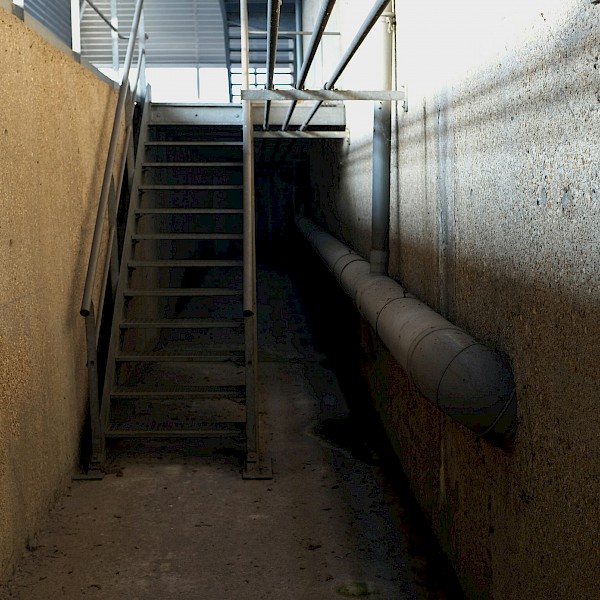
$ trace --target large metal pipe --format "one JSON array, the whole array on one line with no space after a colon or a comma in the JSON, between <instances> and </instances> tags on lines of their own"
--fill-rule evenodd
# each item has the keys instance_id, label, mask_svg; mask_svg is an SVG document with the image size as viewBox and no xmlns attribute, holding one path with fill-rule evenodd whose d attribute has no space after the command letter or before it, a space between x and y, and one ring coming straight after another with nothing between
<instances>
[{"instance_id":1,"label":"large metal pipe","mask_svg":"<svg viewBox=\"0 0 600 600\"><path fill-rule=\"evenodd\" d=\"M358 32L330 78L324 87L327 90L331 90L343 72L383 13L391 0L378 0L366 18ZM322 100L316 104L311 112L300 128L300 131L304 131L322 104Z\"/></svg>"},{"instance_id":2,"label":"large metal pipe","mask_svg":"<svg viewBox=\"0 0 600 600\"><path fill-rule=\"evenodd\" d=\"M275 68L278 39L279 26L282 0L268 0L268 9L267 19L269 24L267 38L267 45L268 47L266 68L267 66L267 78L266 89L271 90L273 89L274 72ZM265 103L264 114L263 129L267 131L269 124L270 107L271 103L268 99Z\"/></svg>"},{"instance_id":3,"label":"large metal pipe","mask_svg":"<svg viewBox=\"0 0 600 600\"><path fill-rule=\"evenodd\" d=\"M372 273L387 273L389 230L390 204L392 106L390 101L376 101L374 105L372 194L372 227L370 261ZM381 73L380 90L392 90L393 45L392 41L394 13L384 13L379 20L379 33L378 37L381 44Z\"/></svg>"},{"instance_id":4,"label":"large metal pipe","mask_svg":"<svg viewBox=\"0 0 600 600\"><path fill-rule=\"evenodd\" d=\"M321 6L309 44L302 66L297 78L295 87L298 89L303 89L309 71L315 57L317 50L334 7L336 0L325 0ZM293 101L290 105L282 127L282 131L287 130L297 102Z\"/></svg>"},{"instance_id":5,"label":"large metal pipe","mask_svg":"<svg viewBox=\"0 0 600 600\"><path fill-rule=\"evenodd\" d=\"M492 444L501 445L515 434L517 421L516 389L511 369L503 358L412 296L393 280L385 275L371 273L369 263L345 245L304 217L296 217L296 225L332 272L343 288L421 393L442 411Z\"/></svg>"}]
</instances>

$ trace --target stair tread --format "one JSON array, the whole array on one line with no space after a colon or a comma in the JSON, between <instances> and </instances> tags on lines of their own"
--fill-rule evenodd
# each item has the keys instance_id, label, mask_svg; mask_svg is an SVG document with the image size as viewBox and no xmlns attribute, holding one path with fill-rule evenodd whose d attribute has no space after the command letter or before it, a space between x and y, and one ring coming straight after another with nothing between
<instances>
[{"instance_id":1,"label":"stair tread","mask_svg":"<svg viewBox=\"0 0 600 600\"><path fill-rule=\"evenodd\" d=\"M242 190L244 185L223 185L201 184L177 185L156 184L140 185L139 188L140 191L151 190Z\"/></svg>"},{"instance_id":2,"label":"stair tread","mask_svg":"<svg viewBox=\"0 0 600 600\"><path fill-rule=\"evenodd\" d=\"M214 399L245 398L245 386L241 385L231 385L229 386L205 386L200 390L172 390L166 391L126 389L120 388L111 392L110 397L116 399L131 399L140 398L153 399L172 399L176 398L187 399Z\"/></svg>"},{"instance_id":3,"label":"stair tread","mask_svg":"<svg viewBox=\"0 0 600 600\"><path fill-rule=\"evenodd\" d=\"M215 362L239 359L241 353L243 356L244 349L237 349L235 350L226 350L195 354L186 355L180 354L165 354L155 353L146 355L126 354L119 354L114 358L118 362Z\"/></svg>"},{"instance_id":4,"label":"stair tread","mask_svg":"<svg viewBox=\"0 0 600 600\"><path fill-rule=\"evenodd\" d=\"M243 214L243 209L207 208L135 208L135 214L210 214Z\"/></svg>"},{"instance_id":5,"label":"stair tread","mask_svg":"<svg viewBox=\"0 0 600 600\"><path fill-rule=\"evenodd\" d=\"M137 296L155 296L159 297L166 296L243 296L243 290L236 290L228 288L155 288L153 289L128 289L123 292L126 297Z\"/></svg>"},{"instance_id":6,"label":"stair tread","mask_svg":"<svg viewBox=\"0 0 600 600\"><path fill-rule=\"evenodd\" d=\"M136 234L132 235L132 239L137 240L217 240L239 240L243 239L243 234L217 233L181 233L177 234L167 233L158 233L156 234Z\"/></svg>"},{"instance_id":7,"label":"stair tread","mask_svg":"<svg viewBox=\"0 0 600 600\"><path fill-rule=\"evenodd\" d=\"M185 259L171 259L169 260L132 260L127 263L129 268L142 267L239 267L243 266L243 260L207 260Z\"/></svg>"},{"instance_id":8,"label":"stair tread","mask_svg":"<svg viewBox=\"0 0 600 600\"><path fill-rule=\"evenodd\" d=\"M134 421L125 423L110 423L104 434L108 437L226 437L245 437L246 422L233 421L229 422L211 422L203 421L193 422L187 421L181 422L175 421L138 423Z\"/></svg>"},{"instance_id":9,"label":"stair tread","mask_svg":"<svg viewBox=\"0 0 600 600\"><path fill-rule=\"evenodd\" d=\"M218 161L211 162L209 161L204 161L202 162L147 162L142 164L142 168L179 167L242 167L244 162Z\"/></svg>"},{"instance_id":10,"label":"stair tread","mask_svg":"<svg viewBox=\"0 0 600 600\"><path fill-rule=\"evenodd\" d=\"M211 141L206 140L202 141L149 141L145 143L145 146L192 146L243 146L243 141Z\"/></svg>"},{"instance_id":11,"label":"stair tread","mask_svg":"<svg viewBox=\"0 0 600 600\"><path fill-rule=\"evenodd\" d=\"M217 328L240 327L243 323L243 319L233 320L187 319L160 319L153 321L123 321L119 324L121 329L130 328Z\"/></svg>"}]
</instances>

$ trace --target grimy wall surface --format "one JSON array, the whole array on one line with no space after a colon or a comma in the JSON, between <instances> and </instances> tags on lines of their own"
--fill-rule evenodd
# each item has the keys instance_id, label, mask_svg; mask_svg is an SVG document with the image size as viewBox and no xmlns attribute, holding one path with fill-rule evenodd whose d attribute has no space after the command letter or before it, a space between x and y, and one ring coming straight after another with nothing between
<instances>
[{"instance_id":1,"label":"grimy wall surface","mask_svg":"<svg viewBox=\"0 0 600 600\"><path fill-rule=\"evenodd\" d=\"M0 581L8 575L10 565L25 547L25 542L38 529L55 498L63 490L77 464L87 398L87 380L83 320L78 314L109 135L105 122L114 112L116 97L114 90L61 51L54 48L5 10L0 9L0 201Z\"/></svg>"},{"instance_id":2,"label":"grimy wall surface","mask_svg":"<svg viewBox=\"0 0 600 600\"><path fill-rule=\"evenodd\" d=\"M409 110L394 115L390 245L390 274L421 299L481 341L506 354L513 366L518 390L519 429L511 450L505 451L487 445L436 410L416 392L384 349L371 339L369 372L375 403L417 497L470 598L520 599L524 598L597 599L600 580L600 222L600 7L581 0L535 2L421 2L397 1L397 79L408 86ZM371 140L372 106L348 107L349 142L328 167L321 167L321 222L367 257L370 249ZM339 46L344 49L372 4L361 0L339 0L330 28L343 33ZM367 88L372 58L367 51L357 56L338 87ZM320 1L306 3L305 29L311 26ZM318 64L313 85L320 87L330 74ZM332 188L329 176L340 177L339 191Z\"/></svg>"}]
</instances>

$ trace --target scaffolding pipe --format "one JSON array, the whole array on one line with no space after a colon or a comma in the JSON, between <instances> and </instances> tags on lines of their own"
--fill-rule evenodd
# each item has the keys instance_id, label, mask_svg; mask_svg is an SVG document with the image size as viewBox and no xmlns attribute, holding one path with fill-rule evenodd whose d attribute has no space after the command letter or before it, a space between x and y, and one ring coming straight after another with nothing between
<instances>
[{"instance_id":1,"label":"scaffolding pipe","mask_svg":"<svg viewBox=\"0 0 600 600\"><path fill-rule=\"evenodd\" d=\"M308 73L313 62L319 45L334 7L336 0L324 0L317 18L315 25L304 60L296 81L296 89L303 89ZM281 129L283 131L287 130L290 121L296 105L298 101L292 101L289 108Z\"/></svg>"},{"instance_id":2,"label":"scaffolding pipe","mask_svg":"<svg viewBox=\"0 0 600 600\"><path fill-rule=\"evenodd\" d=\"M385 275L371 273L369 263L345 245L304 217L297 216L296 225L331 271L343 288L421 393L443 412L490 443L501 446L514 435L517 425L517 404L515 384L510 367L503 358L412 296L393 280Z\"/></svg>"},{"instance_id":3,"label":"scaffolding pipe","mask_svg":"<svg viewBox=\"0 0 600 600\"><path fill-rule=\"evenodd\" d=\"M391 0L378 0L370 12L344 55L327 83L325 84L324 89L331 90L349 63L389 4ZM300 131L304 131L307 127L322 104L320 100L315 106L300 128Z\"/></svg>"},{"instance_id":4,"label":"scaffolding pipe","mask_svg":"<svg viewBox=\"0 0 600 600\"><path fill-rule=\"evenodd\" d=\"M372 273L387 274L389 234L391 172L391 142L392 120L392 105L390 101L376 101L374 105L373 152L372 187L372 205L370 266ZM385 90L392 90L392 69L393 65L392 56L393 48L392 39L394 14L385 12L379 20L379 39L381 43L382 68L380 89Z\"/></svg>"},{"instance_id":5,"label":"scaffolding pipe","mask_svg":"<svg viewBox=\"0 0 600 600\"><path fill-rule=\"evenodd\" d=\"M273 89L274 72L275 68L278 39L278 35L282 0L268 0L268 11L267 18L269 24L267 38L267 80L266 89L271 90ZM265 101L263 128L266 131L269 125L269 119L271 100Z\"/></svg>"}]
</instances>

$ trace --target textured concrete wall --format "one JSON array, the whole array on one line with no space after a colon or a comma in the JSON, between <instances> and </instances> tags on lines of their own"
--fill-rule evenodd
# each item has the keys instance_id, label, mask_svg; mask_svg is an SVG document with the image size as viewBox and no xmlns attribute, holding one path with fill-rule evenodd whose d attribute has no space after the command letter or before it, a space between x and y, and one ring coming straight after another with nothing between
<instances>
[{"instance_id":1,"label":"textured concrete wall","mask_svg":"<svg viewBox=\"0 0 600 600\"><path fill-rule=\"evenodd\" d=\"M519 397L519 429L512 451L504 452L477 441L473 435L445 417L415 392L403 373L365 327L362 340L370 359L368 371L375 401L415 493L470 598L596 598L600 587L600 422L598 407L600 396L600 146L600 7L581 0L488 3L476 2L414 2L397 2L397 70L400 83L408 84L409 112L395 115L390 271L407 289L480 340L508 356L514 368ZM332 193L331 180L321 190L323 217L334 231L366 256L370 246L370 130L372 107L349 109L350 142L329 170L340 176L339 194ZM340 0L337 19L347 43L354 33L343 26L344 15L364 15L369 8L361 0ZM362 88L359 61L343 83Z\"/></svg>"},{"instance_id":2,"label":"textured concrete wall","mask_svg":"<svg viewBox=\"0 0 600 600\"><path fill-rule=\"evenodd\" d=\"M109 134L104 123L113 115L117 95L112 88L46 42L6 11L0 8L0 71L3 80L0 89L0 490L0 579L7 575L8 568L45 517L47 508L62 490L77 463L87 395L83 320L78 314Z\"/></svg>"}]
</instances>

